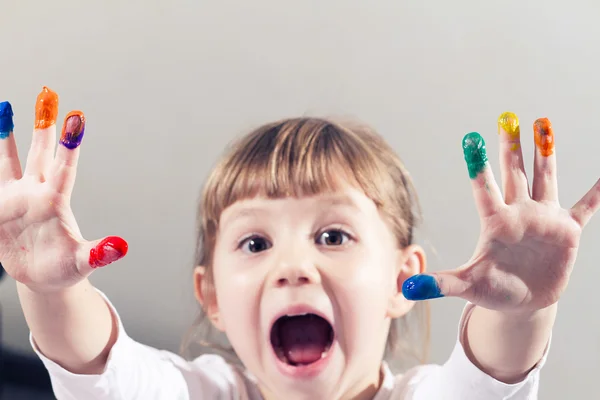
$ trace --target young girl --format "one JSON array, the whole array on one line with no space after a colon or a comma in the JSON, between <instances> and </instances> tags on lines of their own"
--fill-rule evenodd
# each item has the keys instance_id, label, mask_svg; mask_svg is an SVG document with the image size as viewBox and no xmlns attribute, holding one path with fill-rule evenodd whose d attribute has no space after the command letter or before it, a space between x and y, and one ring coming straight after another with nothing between
<instances>
[{"instance_id":1,"label":"young girl","mask_svg":"<svg viewBox=\"0 0 600 400\"><path fill-rule=\"evenodd\" d=\"M81 112L68 113L54 156L58 96L46 87L37 99L35 128L26 167L22 173L15 146L10 104L0 104L0 258L7 272L17 281L19 297L31 332L31 343L49 371L57 399L359 399L468 400L537 398L539 375L547 353L558 300L566 287L576 256L581 230L600 205L600 181L571 210L558 206L553 133L547 118L534 123L536 148L534 177L530 193L523 166L517 116L505 112L499 120L503 197L488 165L485 144L479 133L469 133L463 140L463 149L481 222L481 235L473 257L457 270L425 275L425 253L412 239L418 217L415 195L403 164L380 136L363 126L346 125L315 118L289 119L264 125L238 141L209 175L199 208L198 252L193 277L196 296L211 326L225 334L241 364L229 363L219 355L204 355L190 362L172 353L149 348L130 339L109 300L86 279L96 269L124 257L128 244L117 236L91 242L82 238L69 204L86 120ZM424 299L455 295L467 300L454 350L444 366L423 365L393 377L383 355L395 356L393 350L414 347L401 324L422 307Z\"/></svg>"}]
</instances>

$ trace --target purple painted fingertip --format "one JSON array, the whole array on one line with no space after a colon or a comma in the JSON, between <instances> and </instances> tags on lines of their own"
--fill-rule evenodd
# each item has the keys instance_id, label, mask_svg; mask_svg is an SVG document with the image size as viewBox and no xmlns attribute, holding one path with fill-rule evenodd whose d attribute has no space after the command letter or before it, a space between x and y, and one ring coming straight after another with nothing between
<instances>
[{"instance_id":1,"label":"purple painted fingertip","mask_svg":"<svg viewBox=\"0 0 600 400\"><path fill-rule=\"evenodd\" d=\"M60 142L62 145L69 149L75 149L80 145L84 135L86 120L84 114L80 111L72 111L66 116L61 135Z\"/></svg>"}]
</instances>

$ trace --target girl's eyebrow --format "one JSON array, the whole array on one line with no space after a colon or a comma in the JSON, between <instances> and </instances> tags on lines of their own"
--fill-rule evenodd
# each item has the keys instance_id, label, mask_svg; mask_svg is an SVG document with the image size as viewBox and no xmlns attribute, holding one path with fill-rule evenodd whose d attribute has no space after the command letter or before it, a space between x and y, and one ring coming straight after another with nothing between
<instances>
[{"instance_id":1,"label":"girl's eyebrow","mask_svg":"<svg viewBox=\"0 0 600 400\"><path fill-rule=\"evenodd\" d=\"M237 221L249 218L260 218L266 216L269 211L269 205L253 205L249 204L238 208L234 210L228 215L226 215L222 223L230 223L233 221ZM320 209L328 207L337 207L350 208L357 211L361 208L356 203L349 195L341 195L321 195L314 198L314 204Z\"/></svg>"},{"instance_id":2,"label":"girl's eyebrow","mask_svg":"<svg viewBox=\"0 0 600 400\"><path fill-rule=\"evenodd\" d=\"M234 211L223 220L221 224L229 223L240 220L248 218L255 218L262 215L266 214L267 212L266 208L253 206L252 207L246 206L248 207L243 207L238 209Z\"/></svg>"},{"instance_id":3,"label":"girl's eyebrow","mask_svg":"<svg viewBox=\"0 0 600 400\"><path fill-rule=\"evenodd\" d=\"M233 222L237 223L246 219L256 219L265 218L269 212L269 206L265 204L258 205L254 204L249 204L240 207L225 215L225 217L221 223L221 225L227 224L229 225ZM360 207L352 197L347 195L334 194L332 195L322 195L316 196L313 200L315 206L319 209L333 207L348 208L356 212L360 212Z\"/></svg>"},{"instance_id":4,"label":"girl's eyebrow","mask_svg":"<svg viewBox=\"0 0 600 400\"><path fill-rule=\"evenodd\" d=\"M336 195L334 196L328 196L323 198L322 201L323 202L330 206L346 206L352 208L358 209L360 207L356 203L350 196L344 195Z\"/></svg>"}]
</instances>

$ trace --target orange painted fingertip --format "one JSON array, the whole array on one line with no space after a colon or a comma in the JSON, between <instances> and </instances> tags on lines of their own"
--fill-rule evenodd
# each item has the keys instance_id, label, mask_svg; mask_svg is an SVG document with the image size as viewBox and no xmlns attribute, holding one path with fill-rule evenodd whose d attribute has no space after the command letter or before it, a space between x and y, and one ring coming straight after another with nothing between
<instances>
[{"instance_id":1,"label":"orange painted fingertip","mask_svg":"<svg viewBox=\"0 0 600 400\"><path fill-rule=\"evenodd\" d=\"M554 139L554 135L551 123L548 118L540 118L535 121L533 125L534 131L534 137L536 146L539 150L542 156L547 157L554 154L554 147L555 143Z\"/></svg>"},{"instance_id":2,"label":"orange painted fingertip","mask_svg":"<svg viewBox=\"0 0 600 400\"><path fill-rule=\"evenodd\" d=\"M45 129L55 124L58 113L58 105L59 101L57 93L45 86L37 97L35 109L35 129Z\"/></svg>"}]
</instances>

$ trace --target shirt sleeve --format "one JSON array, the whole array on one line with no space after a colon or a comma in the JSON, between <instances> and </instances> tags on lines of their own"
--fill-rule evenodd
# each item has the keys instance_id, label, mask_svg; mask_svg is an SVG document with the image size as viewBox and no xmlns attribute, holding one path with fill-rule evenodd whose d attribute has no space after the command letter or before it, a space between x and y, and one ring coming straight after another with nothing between
<instances>
[{"instance_id":1,"label":"shirt sleeve","mask_svg":"<svg viewBox=\"0 0 600 400\"><path fill-rule=\"evenodd\" d=\"M453 351L445 364L441 366L429 366L418 368L412 373L407 374L410 378L408 400L419 400L441 399L450 400L534 400L538 399L540 372L546 361L550 345L550 340L541 358L538 362L522 381L513 384L509 384L499 381L482 371L470 361L462 345L462 338L465 332L466 324L474 308L473 304L467 303L461 319L458 339Z\"/></svg>"},{"instance_id":2,"label":"shirt sleeve","mask_svg":"<svg viewBox=\"0 0 600 400\"><path fill-rule=\"evenodd\" d=\"M49 373L55 395L58 400L140 400L241 399L246 398L243 379L222 357L214 355L206 355L189 362L171 352L158 350L139 343L128 336L116 311L108 299L100 292L118 321L118 334L117 339L110 352L105 369L100 375L81 375L71 373L43 355L30 334L30 342L34 350L42 361Z\"/></svg>"}]
</instances>

